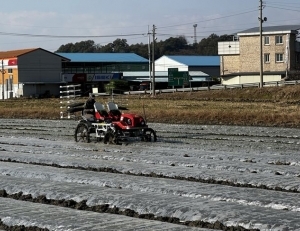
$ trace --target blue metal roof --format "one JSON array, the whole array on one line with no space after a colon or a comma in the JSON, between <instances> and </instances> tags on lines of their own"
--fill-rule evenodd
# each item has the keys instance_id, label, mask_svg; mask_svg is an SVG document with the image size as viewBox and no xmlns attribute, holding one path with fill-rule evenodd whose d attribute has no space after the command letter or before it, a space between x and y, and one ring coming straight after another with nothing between
<instances>
[{"instance_id":1,"label":"blue metal roof","mask_svg":"<svg viewBox=\"0 0 300 231\"><path fill-rule=\"evenodd\" d=\"M58 55L62 56L71 60L71 62L104 62L102 63L108 62L112 62L133 63L148 62L148 59L146 59L134 53L55 53Z\"/></svg>"},{"instance_id":2,"label":"blue metal roof","mask_svg":"<svg viewBox=\"0 0 300 231\"><path fill-rule=\"evenodd\" d=\"M165 56L173 60L186 65L189 66L220 66L220 57L218 56L196 56L180 55L176 55L172 56Z\"/></svg>"}]
</instances>

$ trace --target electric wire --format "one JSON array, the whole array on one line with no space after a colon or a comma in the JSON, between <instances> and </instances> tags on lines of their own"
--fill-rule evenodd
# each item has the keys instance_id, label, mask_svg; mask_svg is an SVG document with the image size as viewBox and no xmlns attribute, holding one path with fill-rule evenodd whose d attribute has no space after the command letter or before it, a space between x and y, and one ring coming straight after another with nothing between
<instances>
[{"instance_id":1,"label":"electric wire","mask_svg":"<svg viewBox=\"0 0 300 231\"><path fill-rule=\"evenodd\" d=\"M127 37L133 39L145 38L148 34L144 32L123 34L118 34L96 35L63 35L41 34L20 33L8 32L0 32L0 36L30 37L45 38L61 39L82 38L106 38ZM192 25L196 23L200 24L211 21L220 20L227 18L234 17L241 15L257 12L258 8L255 9L222 16L214 18L186 23L177 24L161 26L157 26L157 30L158 30L156 34L160 36L178 36L192 37L195 35L186 33L186 29L177 28L176 30L182 30L182 34L178 35L178 32L176 34L172 33L163 33L168 29L170 29L183 26ZM270 8L284 10L289 11L300 12L300 4L295 2L273 2L267 1L263 3L265 7ZM208 31L202 30L201 33L197 33L197 37L208 37L206 36L200 34L211 33L209 32L216 34L222 32L232 32L234 29L225 29L227 30L221 29L223 30ZM235 32L240 29L234 28ZM248 25L247 23L243 25ZM102 45L104 42L101 42Z\"/></svg>"}]
</instances>

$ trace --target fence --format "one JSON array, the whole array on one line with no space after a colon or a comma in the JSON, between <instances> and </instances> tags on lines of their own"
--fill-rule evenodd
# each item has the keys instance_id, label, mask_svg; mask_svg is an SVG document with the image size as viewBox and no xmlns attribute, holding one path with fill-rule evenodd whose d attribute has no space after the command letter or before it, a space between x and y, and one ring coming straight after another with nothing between
<instances>
[{"instance_id":1,"label":"fence","mask_svg":"<svg viewBox=\"0 0 300 231\"><path fill-rule=\"evenodd\" d=\"M75 114L70 112L68 109L69 109L72 107L69 105L77 103L76 100L77 97L81 97L81 85L79 84L76 85L68 85L60 86L60 100L61 98L60 105L61 103L60 110L61 108L60 114L60 118L63 119L68 119L75 118Z\"/></svg>"},{"instance_id":2,"label":"fence","mask_svg":"<svg viewBox=\"0 0 300 231\"><path fill-rule=\"evenodd\" d=\"M165 89L155 90L155 94L164 93L185 92L201 91L218 90L225 89L223 90L230 89L239 88L260 87L260 83L243 83L245 84L240 84L224 85L220 84L211 86L201 87L179 88L169 89ZM294 80L292 81L278 81L264 82L263 85L265 87L275 86L294 85L300 84L300 80ZM129 95L138 94L152 94L152 90L146 90L142 91L129 91L123 93Z\"/></svg>"}]
</instances>

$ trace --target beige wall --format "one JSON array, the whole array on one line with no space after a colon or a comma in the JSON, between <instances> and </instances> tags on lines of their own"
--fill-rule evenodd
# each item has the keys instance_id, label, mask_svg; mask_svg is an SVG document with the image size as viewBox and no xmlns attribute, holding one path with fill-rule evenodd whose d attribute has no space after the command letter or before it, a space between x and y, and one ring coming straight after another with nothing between
<instances>
[{"instance_id":1,"label":"beige wall","mask_svg":"<svg viewBox=\"0 0 300 231\"><path fill-rule=\"evenodd\" d=\"M240 68L240 56L238 55L233 55L229 56L221 56L221 60L220 71L221 75L227 75L232 73L236 73L239 72Z\"/></svg>"},{"instance_id":2,"label":"beige wall","mask_svg":"<svg viewBox=\"0 0 300 231\"><path fill-rule=\"evenodd\" d=\"M252 75L248 76L240 76L222 77L221 83L225 85L240 84L255 83L259 83L260 81L260 75ZM263 82L281 81L281 76L279 75L264 75L263 78Z\"/></svg>"},{"instance_id":3,"label":"beige wall","mask_svg":"<svg viewBox=\"0 0 300 231\"><path fill-rule=\"evenodd\" d=\"M245 35L239 37L239 54L225 54L221 56L221 62L220 69L221 75L227 75L233 73L249 73L260 72L260 35L243 36ZM288 67L285 61L286 55L286 50L287 34L281 34L283 43L281 44L275 44L275 34L270 35L263 35L263 54L270 54L270 62L265 64L263 59L263 68L264 72L285 72L287 68L291 70L295 69L296 65L296 58L295 45L296 35L291 34L289 40L289 51L288 60L289 62ZM283 62L275 62L276 53L283 54ZM264 45L264 37L269 36L269 45Z\"/></svg>"},{"instance_id":4,"label":"beige wall","mask_svg":"<svg viewBox=\"0 0 300 231\"><path fill-rule=\"evenodd\" d=\"M260 36L241 36L240 39L240 61L241 65L240 72L260 72ZM263 54L270 53L270 63L264 63L263 66L264 71L286 71L286 63L284 62L279 63L275 61L275 54L280 53L284 54L284 59L285 61L286 39L286 35L282 35L283 37L283 44L275 45L275 35L269 35L270 41L270 45L263 45ZM264 38L266 36L263 36L263 40Z\"/></svg>"},{"instance_id":5,"label":"beige wall","mask_svg":"<svg viewBox=\"0 0 300 231\"><path fill-rule=\"evenodd\" d=\"M260 68L260 51L259 40L259 36L251 37L253 36L246 36L244 37L240 37L240 60L241 64L240 67L239 72L250 72L248 71L255 72L259 72Z\"/></svg>"}]
</instances>

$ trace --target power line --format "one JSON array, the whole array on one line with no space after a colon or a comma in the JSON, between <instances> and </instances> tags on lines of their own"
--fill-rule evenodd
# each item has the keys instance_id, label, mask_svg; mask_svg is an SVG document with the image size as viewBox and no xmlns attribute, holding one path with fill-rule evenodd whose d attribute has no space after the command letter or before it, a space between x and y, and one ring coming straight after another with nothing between
<instances>
[{"instance_id":1,"label":"power line","mask_svg":"<svg viewBox=\"0 0 300 231\"><path fill-rule=\"evenodd\" d=\"M5 36L28 37L51 38L57 39L62 38L102 38L125 37L132 37L131 39L145 38L148 34L143 32L137 33L120 34L98 35L61 35L41 34L43 35L24 33L18 33L0 32L0 37L1 35ZM159 31L156 35L165 36L180 36L193 37L187 33L183 32L183 34L179 35L178 34L174 35L174 33L158 33L168 28L172 28L187 25L193 25L196 23L200 23L223 19L226 18L233 17L253 12L257 12L257 8L254 10L250 10L223 16L210 19L194 22L178 24L163 26L158 27ZM297 3L268 2L270 4L266 5L271 8L275 8L283 10L289 10L299 12L299 10L296 10L294 6L292 7L295 9L288 9L292 5L297 5ZM225 32L227 31L233 33L242 29L235 28L233 29L219 30L209 31L205 31L201 30L201 34L210 33L220 33L221 31ZM206 36L199 36L199 33L197 33L197 36L202 37L208 37ZM281 4L284 7L280 7ZM181 30L180 28L176 30ZM235 32L231 31L235 30ZM106 42L102 42L102 44L104 43ZM282 22L282 20L279 21Z\"/></svg>"},{"instance_id":2,"label":"power line","mask_svg":"<svg viewBox=\"0 0 300 231\"><path fill-rule=\"evenodd\" d=\"M266 1L265 3L269 5L273 4L277 5L281 5L285 6L290 5L290 6L299 5L300 6L299 2L295 3L297 2L292 3L294 2L290 2L284 1L284 3L282 2L275 2L271 1L273 2Z\"/></svg>"},{"instance_id":3,"label":"power line","mask_svg":"<svg viewBox=\"0 0 300 231\"><path fill-rule=\"evenodd\" d=\"M0 35L13 36L33 37L38 37L55 38L99 38L116 37L123 37L136 36L140 36L146 34L137 33L139 34L124 34L106 35L98 35L94 36L90 35L42 35L34 34L18 33L0 32Z\"/></svg>"},{"instance_id":4,"label":"power line","mask_svg":"<svg viewBox=\"0 0 300 231\"><path fill-rule=\"evenodd\" d=\"M300 8L299 10L284 8L282 7L270 6L268 5L269 8L279 9L284 10L291 11L300 12Z\"/></svg>"},{"instance_id":5,"label":"power line","mask_svg":"<svg viewBox=\"0 0 300 231\"><path fill-rule=\"evenodd\" d=\"M164 26L160 26L159 29L166 28L181 26L188 25L192 25L192 24L205 22L212 21L216 20L221 19L232 17L244 14L253 12L257 12L257 9L254 10L242 12L235 14L219 17L211 19L204 20L195 22L180 24L174 25Z\"/></svg>"}]
</instances>

